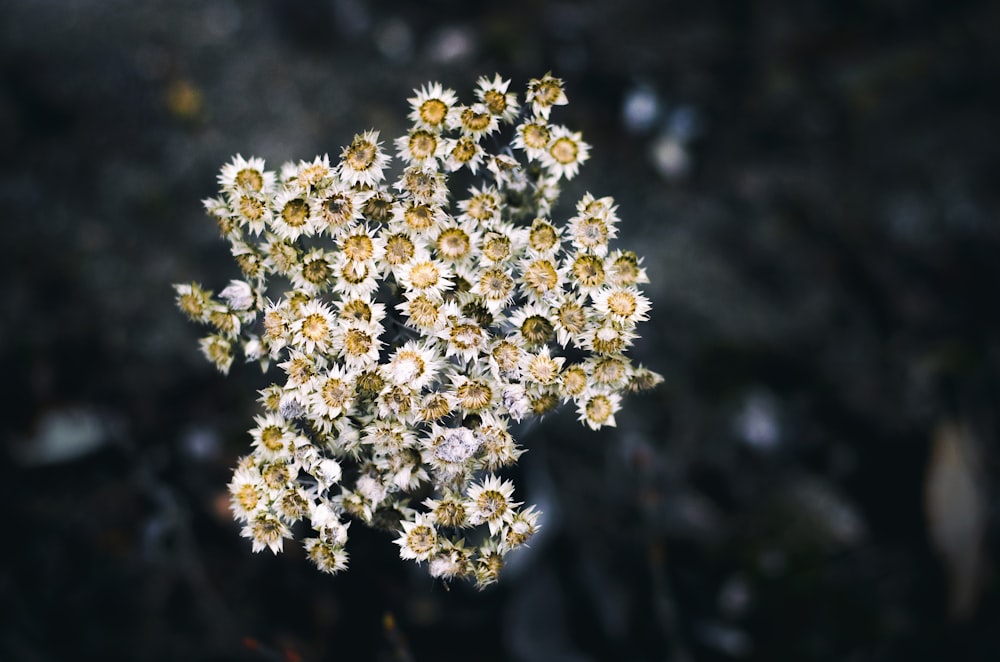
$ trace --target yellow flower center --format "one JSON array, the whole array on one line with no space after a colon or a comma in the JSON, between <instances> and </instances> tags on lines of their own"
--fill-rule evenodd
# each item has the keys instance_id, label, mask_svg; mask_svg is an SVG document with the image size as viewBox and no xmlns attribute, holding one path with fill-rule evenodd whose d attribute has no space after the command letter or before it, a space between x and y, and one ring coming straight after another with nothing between
<instances>
[{"instance_id":1,"label":"yellow flower center","mask_svg":"<svg viewBox=\"0 0 1000 662\"><path fill-rule=\"evenodd\" d=\"M548 129L545 125L532 123L525 126L522 135L523 141L527 148L536 149L543 149L548 145L550 138L550 133Z\"/></svg>"},{"instance_id":2,"label":"yellow flower center","mask_svg":"<svg viewBox=\"0 0 1000 662\"><path fill-rule=\"evenodd\" d=\"M481 409L485 407L489 404L492 397L492 391L486 383L481 381L470 381L463 384L456 389L456 395L461 405L466 409L472 411Z\"/></svg>"},{"instance_id":3,"label":"yellow flower center","mask_svg":"<svg viewBox=\"0 0 1000 662\"><path fill-rule=\"evenodd\" d=\"M388 263L395 266L408 262L415 255L415 247L412 241L404 235L400 234L396 234L389 237L386 242L386 254L385 258Z\"/></svg>"},{"instance_id":4,"label":"yellow flower center","mask_svg":"<svg viewBox=\"0 0 1000 662\"><path fill-rule=\"evenodd\" d=\"M410 279L413 287L417 289L424 289L436 285L440 279L440 272L436 266L431 262L425 262L417 263L411 270Z\"/></svg>"},{"instance_id":5,"label":"yellow flower center","mask_svg":"<svg viewBox=\"0 0 1000 662\"><path fill-rule=\"evenodd\" d=\"M435 98L431 98L423 102L419 108L418 112L421 119L425 124L434 127L441 125L447 116L448 107L442 100Z\"/></svg>"},{"instance_id":6,"label":"yellow flower center","mask_svg":"<svg viewBox=\"0 0 1000 662\"><path fill-rule=\"evenodd\" d=\"M605 276L603 265L603 261L597 256L584 254L577 257L573 264L572 269L574 275L579 283L585 287L594 287L604 282Z\"/></svg>"},{"instance_id":7,"label":"yellow flower center","mask_svg":"<svg viewBox=\"0 0 1000 662\"><path fill-rule=\"evenodd\" d=\"M258 192L262 190L264 182L263 176L257 169L247 168L239 171L235 178L235 182L238 187L251 190L251 191Z\"/></svg>"},{"instance_id":8,"label":"yellow flower center","mask_svg":"<svg viewBox=\"0 0 1000 662\"><path fill-rule=\"evenodd\" d=\"M437 139L434 134L423 130L417 130L410 135L409 142L409 149L414 158L418 160L424 160L431 157L435 154L437 147Z\"/></svg>"},{"instance_id":9,"label":"yellow flower center","mask_svg":"<svg viewBox=\"0 0 1000 662\"><path fill-rule=\"evenodd\" d=\"M483 98L484 102L489 112L495 115L501 115L507 108L507 101L505 95L495 90L488 90L484 93Z\"/></svg>"},{"instance_id":10,"label":"yellow flower center","mask_svg":"<svg viewBox=\"0 0 1000 662\"><path fill-rule=\"evenodd\" d=\"M532 261L524 271L524 277L525 281L531 290L537 295L541 295L552 290L557 286L559 281L558 274L554 265L548 260L540 259Z\"/></svg>"},{"instance_id":11,"label":"yellow flower center","mask_svg":"<svg viewBox=\"0 0 1000 662\"><path fill-rule=\"evenodd\" d=\"M350 390L344 382L335 378L330 378L324 384L321 390L321 395L325 404L332 408L342 408L351 396Z\"/></svg>"},{"instance_id":12,"label":"yellow flower center","mask_svg":"<svg viewBox=\"0 0 1000 662\"><path fill-rule=\"evenodd\" d=\"M303 320L302 329L302 335L309 340L317 342L326 338L329 333L329 326L324 316L318 313L312 313Z\"/></svg>"},{"instance_id":13,"label":"yellow flower center","mask_svg":"<svg viewBox=\"0 0 1000 662\"><path fill-rule=\"evenodd\" d=\"M483 245L483 255L492 261L497 262L501 261L510 255L510 248L511 244L510 239L502 235L492 234L488 236Z\"/></svg>"},{"instance_id":14,"label":"yellow flower center","mask_svg":"<svg viewBox=\"0 0 1000 662\"><path fill-rule=\"evenodd\" d=\"M440 233L437 242L438 251L447 258L453 260L462 258L469 253L471 246L470 239L467 233L459 228L447 228Z\"/></svg>"},{"instance_id":15,"label":"yellow flower center","mask_svg":"<svg viewBox=\"0 0 1000 662\"><path fill-rule=\"evenodd\" d=\"M273 452L277 452L283 448L283 444L282 440L283 434L280 428L276 426L267 426L261 430L261 443L264 447Z\"/></svg>"},{"instance_id":16,"label":"yellow flower center","mask_svg":"<svg viewBox=\"0 0 1000 662\"><path fill-rule=\"evenodd\" d=\"M490 120L490 115L486 113L480 113L476 112L470 108L466 108L462 110L460 120L464 128L472 132L479 132L483 131L489 126Z\"/></svg>"},{"instance_id":17,"label":"yellow flower center","mask_svg":"<svg viewBox=\"0 0 1000 662\"><path fill-rule=\"evenodd\" d=\"M326 282L330 276L331 270L330 266L324 258L317 258L306 263L303 268L303 277L309 282L315 285L321 284Z\"/></svg>"},{"instance_id":18,"label":"yellow flower center","mask_svg":"<svg viewBox=\"0 0 1000 662\"><path fill-rule=\"evenodd\" d=\"M409 205L404 212L404 220L411 229L419 231L425 230L431 227L434 223L434 216L432 210L427 205L419 204Z\"/></svg>"},{"instance_id":19,"label":"yellow flower center","mask_svg":"<svg viewBox=\"0 0 1000 662\"><path fill-rule=\"evenodd\" d=\"M297 198L289 201L285 204L281 212L281 217L286 224L294 228L300 227L306 223L308 218L309 212L308 206L304 200Z\"/></svg>"},{"instance_id":20,"label":"yellow flower center","mask_svg":"<svg viewBox=\"0 0 1000 662\"><path fill-rule=\"evenodd\" d=\"M637 311L637 302L634 294L626 290L617 290L608 296L607 305L610 312L615 315L626 318L631 316Z\"/></svg>"},{"instance_id":21,"label":"yellow flower center","mask_svg":"<svg viewBox=\"0 0 1000 662\"><path fill-rule=\"evenodd\" d=\"M529 236L529 241L531 246L537 251L542 252L548 250L554 246L557 240L557 236L554 228L549 224L540 220L536 220L533 224Z\"/></svg>"},{"instance_id":22,"label":"yellow flower center","mask_svg":"<svg viewBox=\"0 0 1000 662\"><path fill-rule=\"evenodd\" d=\"M596 395L587 402L585 410L588 418L598 424L603 424L608 420L612 413L612 406L610 401L605 395Z\"/></svg>"},{"instance_id":23,"label":"yellow flower center","mask_svg":"<svg viewBox=\"0 0 1000 662\"><path fill-rule=\"evenodd\" d=\"M344 337L344 350L347 355L357 357L362 356L368 353L372 347L374 340L372 335L359 329L352 329L348 330Z\"/></svg>"},{"instance_id":24,"label":"yellow flower center","mask_svg":"<svg viewBox=\"0 0 1000 662\"><path fill-rule=\"evenodd\" d=\"M578 152L578 145L572 140L565 137L559 137L552 145L549 150L550 155L559 163L565 165L573 163L577 160Z\"/></svg>"},{"instance_id":25,"label":"yellow flower center","mask_svg":"<svg viewBox=\"0 0 1000 662\"><path fill-rule=\"evenodd\" d=\"M373 257L374 253L374 245L370 237L366 234L350 235L344 242L343 250L348 259L352 261L359 262L367 261Z\"/></svg>"},{"instance_id":26,"label":"yellow flower center","mask_svg":"<svg viewBox=\"0 0 1000 662\"><path fill-rule=\"evenodd\" d=\"M238 207L240 215L251 221L256 221L263 217L265 208L263 204L259 199L249 196L241 196Z\"/></svg>"},{"instance_id":27,"label":"yellow flower center","mask_svg":"<svg viewBox=\"0 0 1000 662\"><path fill-rule=\"evenodd\" d=\"M363 171L372 166L376 158L377 152L377 148L375 144L370 141L359 138L356 138L348 149L344 159L346 164L352 169L356 171Z\"/></svg>"},{"instance_id":28,"label":"yellow flower center","mask_svg":"<svg viewBox=\"0 0 1000 662\"><path fill-rule=\"evenodd\" d=\"M472 160L478 152L476 143L471 138L461 138L456 143L450 154L460 163L466 163Z\"/></svg>"}]
</instances>

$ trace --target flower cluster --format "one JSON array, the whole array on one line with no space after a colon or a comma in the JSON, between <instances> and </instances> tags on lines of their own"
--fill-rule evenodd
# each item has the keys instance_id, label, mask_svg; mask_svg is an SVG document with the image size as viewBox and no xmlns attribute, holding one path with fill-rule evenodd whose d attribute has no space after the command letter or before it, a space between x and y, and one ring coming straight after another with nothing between
<instances>
[{"instance_id":1,"label":"flower cluster","mask_svg":"<svg viewBox=\"0 0 1000 662\"><path fill-rule=\"evenodd\" d=\"M229 486L233 510L254 550L280 551L295 527L312 530L303 545L318 568L331 573L346 568L349 520L397 531L401 557L425 563L436 578L473 578L481 587L495 581L507 552L525 543L538 528L539 512L515 500L513 483L497 475L523 452L511 434L511 425L572 400L582 422L593 429L614 425L623 392L653 387L661 377L630 362L624 354L651 305L638 286L648 280L640 258L631 251L610 248L619 221L612 198L584 195L566 224L551 218L562 180L574 177L590 152L581 135L549 120L553 107L567 103L561 80L548 75L530 82L523 107L501 77L479 79L473 104L462 104L452 90L428 83L410 100L412 128L392 143L403 167L390 186L386 177L390 158L376 130L357 134L334 165L326 155L268 171L262 159L236 157L220 171L220 195L204 203L230 245L243 276L215 295L196 284L175 285L179 307L192 319L213 329L200 343L206 357L225 373L237 355L282 369L281 380L260 392L262 409L251 432L253 453L241 459Z\"/></svg>"}]
</instances>

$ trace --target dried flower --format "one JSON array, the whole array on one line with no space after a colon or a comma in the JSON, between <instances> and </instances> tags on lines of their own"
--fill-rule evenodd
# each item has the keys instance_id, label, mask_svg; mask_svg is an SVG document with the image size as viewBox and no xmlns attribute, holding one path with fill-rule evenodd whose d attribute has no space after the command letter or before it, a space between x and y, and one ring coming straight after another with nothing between
<instances>
[{"instance_id":1,"label":"dried flower","mask_svg":"<svg viewBox=\"0 0 1000 662\"><path fill-rule=\"evenodd\" d=\"M514 499L515 484L496 475L523 454L508 425L573 400L580 420L591 429L615 425L624 392L650 389L663 379L648 369L634 366L625 355L651 305L638 286L649 281L636 253L608 247L617 234L616 206L610 197L583 196L566 224L551 217L562 179L575 177L590 151L580 134L548 122L552 109L567 102L562 82L549 74L530 82L523 107L502 77L479 78L472 104L462 105L453 91L431 82L409 99L411 128L393 142L403 171L390 187L386 179L390 161L374 129L355 136L334 166L326 156L267 170L263 159L237 156L221 169L219 196L203 203L229 243L243 275L216 295L194 283L175 285L178 306L189 318L210 328L200 347L208 359L226 373L240 348L246 360L279 367L282 377L261 392L262 414L253 420L251 454L241 459L229 486L233 511L255 550L281 551L296 521L310 524L315 534L302 540L310 560L325 573L346 569L348 528L351 518L396 531L401 558L427 564L432 577L474 579L480 587L495 582L508 552L526 543L540 525L540 513ZM450 191L448 173L465 168L476 178L472 188Z\"/></svg>"}]
</instances>

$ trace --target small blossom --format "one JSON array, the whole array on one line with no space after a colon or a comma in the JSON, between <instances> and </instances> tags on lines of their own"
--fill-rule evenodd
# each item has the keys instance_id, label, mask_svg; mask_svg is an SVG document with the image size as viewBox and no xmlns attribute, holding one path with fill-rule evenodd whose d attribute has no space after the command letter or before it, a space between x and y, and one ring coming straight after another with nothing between
<instances>
[{"instance_id":1,"label":"small blossom","mask_svg":"<svg viewBox=\"0 0 1000 662\"><path fill-rule=\"evenodd\" d=\"M547 74L540 79L533 79L529 82L526 100L531 104L534 115L548 119L551 108L556 105L564 105L568 103L562 80Z\"/></svg>"},{"instance_id":2,"label":"small blossom","mask_svg":"<svg viewBox=\"0 0 1000 662\"><path fill-rule=\"evenodd\" d=\"M589 145L583 141L580 132L571 132L563 126L552 128L550 141L541 155L541 160L554 176L571 179L578 173L580 165L589 158Z\"/></svg>"},{"instance_id":3,"label":"small blossom","mask_svg":"<svg viewBox=\"0 0 1000 662\"><path fill-rule=\"evenodd\" d=\"M432 518L425 514L417 513L414 521L402 521L403 530L399 538L394 541L400 548L400 558L421 561L427 561L432 554L436 552L438 547L437 540L437 533L434 527Z\"/></svg>"},{"instance_id":4,"label":"small blossom","mask_svg":"<svg viewBox=\"0 0 1000 662\"><path fill-rule=\"evenodd\" d=\"M503 122L511 122L517 115L519 109L516 94L507 91L511 80L504 80L497 73L492 80L484 76L478 79L475 93L477 98L486 108L488 112Z\"/></svg>"},{"instance_id":5,"label":"small blossom","mask_svg":"<svg viewBox=\"0 0 1000 662\"><path fill-rule=\"evenodd\" d=\"M612 287L599 290L592 295L595 309L600 313L616 323L630 327L641 321L648 319L648 312L650 308L650 301L634 288L628 287Z\"/></svg>"},{"instance_id":6,"label":"small blossom","mask_svg":"<svg viewBox=\"0 0 1000 662\"><path fill-rule=\"evenodd\" d=\"M614 414L620 409L621 397L615 393L592 392L583 394L578 400L578 411L579 419L592 429L596 430L603 426L616 426Z\"/></svg>"},{"instance_id":7,"label":"small blossom","mask_svg":"<svg viewBox=\"0 0 1000 662\"><path fill-rule=\"evenodd\" d=\"M483 149L476 139L469 135L463 135L457 138L450 138L446 140L444 147L445 160L444 164L447 171L456 171L463 167L467 167L471 173L475 174L483 160L484 154Z\"/></svg>"},{"instance_id":8,"label":"small blossom","mask_svg":"<svg viewBox=\"0 0 1000 662\"><path fill-rule=\"evenodd\" d=\"M378 141L379 131L367 131L355 136L351 144L342 150L339 177L345 182L352 185L375 186L383 179L383 171L388 164L389 158L381 149L381 145Z\"/></svg>"},{"instance_id":9,"label":"small blossom","mask_svg":"<svg viewBox=\"0 0 1000 662\"><path fill-rule=\"evenodd\" d=\"M269 512L261 512L256 514L246 523L241 532L243 536L252 539L252 550L256 553L268 547L274 555L282 551L284 540L291 537L291 532L287 525L274 514Z\"/></svg>"},{"instance_id":10,"label":"small blossom","mask_svg":"<svg viewBox=\"0 0 1000 662\"><path fill-rule=\"evenodd\" d=\"M439 131L444 128L451 108L457 101L457 96L453 90L443 88L439 83L431 83L416 91L416 97L409 99L412 110L409 117L418 127Z\"/></svg>"},{"instance_id":11,"label":"small blossom","mask_svg":"<svg viewBox=\"0 0 1000 662\"><path fill-rule=\"evenodd\" d=\"M209 361L216 365L220 372L227 374L233 360L232 343L224 337L220 335L214 335L203 338L200 342L200 346L203 353Z\"/></svg>"},{"instance_id":12,"label":"small blossom","mask_svg":"<svg viewBox=\"0 0 1000 662\"><path fill-rule=\"evenodd\" d=\"M232 195L238 195L244 193L255 194L266 193L272 189L275 182L275 174L265 171L265 163L263 159L255 158L245 159L237 154L230 163L223 167L219 176L219 183L222 190Z\"/></svg>"},{"instance_id":13,"label":"small blossom","mask_svg":"<svg viewBox=\"0 0 1000 662\"><path fill-rule=\"evenodd\" d=\"M509 523L513 517L513 511L520 503L512 501L514 486L510 481L502 481L496 476L490 476L485 481L470 488L467 494L467 507L469 514L469 521L474 524L488 523L491 534L495 535L503 523Z\"/></svg>"},{"instance_id":14,"label":"small blossom","mask_svg":"<svg viewBox=\"0 0 1000 662\"><path fill-rule=\"evenodd\" d=\"M459 106L450 110L447 122L449 128L457 129L465 136L478 140L487 135L494 133L499 127L498 119L483 102L468 106Z\"/></svg>"}]
</instances>

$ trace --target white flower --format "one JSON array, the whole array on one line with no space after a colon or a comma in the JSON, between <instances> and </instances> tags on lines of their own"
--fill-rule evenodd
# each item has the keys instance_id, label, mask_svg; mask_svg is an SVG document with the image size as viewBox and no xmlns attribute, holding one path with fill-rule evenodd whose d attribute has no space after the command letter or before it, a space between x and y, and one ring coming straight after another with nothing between
<instances>
[{"instance_id":1,"label":"white flower","mask_svg":"<svg viewBox=\"0 0 1000 662\"><path fill-rule=\"evenodd\" d=\"M333 419L351 411L353 407L356 393L353 377L354 373L343 367L335 365L324 375L315 377L311 383L311 390L308 404L310 412L316 417L323 417Z\"/></svg>"},{"instance_id":2,"label":"white flower","mask_svg":"<svg viewBox=\"0 0 1000 662\"><path fill-rule=\"evenodd\" d=\"M563 87L563 81L548 74L539 79L533 79L529 82L526 101L532 105L532 109L535 115L547 119L550 113L551 107L557 105L564 105L568 103Z\"/></svg>"},{"instance_id":3,"label":"white flower","mask_svg":"<svg viewBox=\"0 0 1000 662\"><path fill-rule=\"evenodd\" d=\"M478 103L470 106L458 106L451 109L448 116L447 123L448 128L460 130L462 134L470 137L478 141L484 136L494 133L499 127L498 117L490 112L489 108L484 103Z\"/></svg>"},{"instance_id":4,"label":"white flower","mask_svg":"<svg viewBox=\"0 0 1000 662\"><path fill-rule=\"evenodd\" d=\"M255 450L261 458L269 460L288 454L297 433L288 423L284 417L274 413L269 413L254 418L255 426L250 432Z\"/></svg>"},{"instance_id":5,"label":"white flower","mask_svg":"<svg viewBox=\"0 0 1000 662\"><path fill-rule=\"evenodd\" d=\"M630 328L639 322L648 319L647 314L651 307L649 300L633 287L612 287L604 288L592 294L595 309L612 321Z\"/></svg>"},{"instance_id":6,"label":"white flower","mask_svg":"<svg viewBox=\"0 0 1000 662\"><path fill-rule=\"evenodd\" d=\"M369 194L356 191L338 178L322 194L311 197L311 217L317 228L335 238L352 227L362 217L361 210L364 203L368 198Z\"/></svg>"},{"instance_id":7,"label":"white flower","mask_svg":"<svg viewBox=\"0 0 1000 662\"><path fill-rule=\"evenodd\" d=\"M420 128L414 128L407 135L399 137L395 141L396 148L400 158L407 164L432 165L436 163L436 159L442 155L444 145L438 133L431 130Z\"/></svg>"},{"instance_id":8,"label":"white flower","mask_svg":"<svg viewBox=\"0 0 1000 662\"><path fill-rule=\"evenodd\" d=\"M262 506L266 503L265 498L265 490L259 470L252 463L241 462L235 471L232 479L228 486L231 497L231 508L236 519L240 521L246 521Z\"/></svg>"},{"instance_id":9,"label":"white flower","mask_svg":"<svg viewBox=\"0 0 1000 662\"><path fill-rule=\"evenodd\" d=\"M312 472L318 483L320 490L324 491L331 486L340 482L342 475L342 470L340 464L335 460L331 458L326 458L317 463Z\"/></svg>"},{"instance_id":10,"label":"white flower","mask_svg":"<svg viewBox=\"0 0 1000 662\"><path fill-rule=\"evenodd\" d=\"M426 294L413 294L407 293L406 300L395 307L407 318L407 324L426 333L432 333L440 331L448 321L444 314L443 304L439 298Z\"/></svg>"},{"instance_id":11,"label":"white flower","mask_svg":"<svg viewBox=\"0 0 1000 662\"><path fill-rule=\"evenodd\" d=\"M596 430L603 426L616 426L614 414L621 408L621 397L616 393L606 393L598 391L586 391L578 400L578 411L579 419L592 429Z\"/></svg>"},{"instance_id":12,"label":"white flower","mask_svg":"<svg viewBox=\"0 0 1000 662\"><path fill-rule=\"evenodd\" d=\"M288 186L291 186L303 192L308 192L312 190L322 189L329 185L336 176L335 170L330 166L329 156L325 154L321 157L317 156L310 162L300 160L297 164L287 164L282 169L282 178Z\"/></svg>"},{"instance_id":13,"label":"white flower","mask_svg":"<svg viewBox=\"0 0 1000 662\"><path fill-rule=\"evenodd\" d=\"M492 472L516 462L517 458L524 452L517 446L507 427L507 422L503 417L490 413L486 413L481 416L480 425L475 432L482 449L481 465L483 469Z\"/></svg>"},{"instance_id":14,"label":"white flower","mask_svg":"<svg viewBox=\"0 0 1000 662\"><path fill-rule=\"evenodd\" d=\"M464 317L455 316L449 319L446 327L438 332L438 337L447 342L445 357L457 356L464 361L474 361L487 348L489 339L487 332L475 321Z\"/></svg>"},{"instance_id":15,"label":"white flower","mask_svg":"<svg viewBox=\"0 0 1000 662\"><path fill-rule=\"evenodd\" d=\"M260 552L267 547L275 554L282 551L284 539L291 537L291 532L287 525L275 515L269 512L261 512L254 515L241 530L241 535L251 539L253 552Z\"/></svg>"},{"instance_id":16,"label":"white flower","mask_svg":"<svg viewBox=\"0 0 1000 662\"><path fill-rule=\"evenodd\" d=\"M480 271L470 291L474 294L481 296L488 310L495 315L507 307L514 299L516 283L510 272L505 269L497 267L490 267Z\"/></svg>"},{"instance_id":17,"label":"white flower","mask_svg":"<svg viewBox=\"0 0 1000 662\"><path fill-rule=\"evenodd\" d=\"M312 295L318 294L329 290L335 275L334 270L334 263L337 255L326 251L321 248L315 248L304 255L291 276L292 285L307 294Z\"/></svg>"},{"instance_id":18,"label":"white flower","mask_svg":"<svg viewBox=\"0 0 1000 662\"><path fill-rule=\"evenodd\" d=\"M409 118L418 127L439 131L444 128L450 110L457 101L457 96L453 90L443 88L439 83L433 82L423 87L419 90L415 90L416 96L408 100L412 109Z\"/></svg>"},{"instance_id":19,"label":"white flower","mask_svg":"<svg viewBox=\"0 0 1000 662\"><path fill-rule=\"evenodd\" d=\"M334 337L337 320L334 314L325 304L318 300L312 300L302 306L299 311L298 316L290 323L290 330L292 334L292 344L308 354L316 352L325 354L330 350Z\"/></svg>"},{"instance_id":20,"label":"white flower","mask_svg":"<svg viewBox=\"0 0 1000 662\"><path fill-rule=\"evenodd\" d=\"M231 162L222 168L218 180L222 190L233 195L238 195L242 193L267 193L275 186L275 173L264 170L265 164L263 159L251 157L248 161L240 155L236 155Z\"/></svg>"},{"instance_id":21,"label":"white flower","mask_svg":"<svg viewBox=\"0 0 1000 662\"><path fill-rule=\"evenodd\" d=\"M536 511L534 505L514 515L511 521L500 547L501 553L525 544L534 534L540 528L537 522L541 513Z\"/></svg>"},{"instance_id":22,"label":"white flower","mask_svg":"<svg viewBox=\"0 0 1000 662\"><path fill-rule=\"evenodd\" d=\"M365 473L358 478L356 486L358 494L360 495L372 505L378 505L386 498L387 492L385 484L377 477L369 473Z\"/></svg>"},{"instance_id":23,"label":"white flower","mask_svg":"<svg viewBox=\"0 0 1000 662\"><path fill-rule=\"evenodd\" d=\"M255 298L251 286L244 281L235 280L231 280L228 286L219 293L220 298L224 299L230 308L241 311L250 309L255 303Z\"/></svg>"},{"instance_id":24,"label":"white flower","mask_svg":"<svg viewBox=\"0 0 1000 662\"><path fill-rule=\"evenodd\" d=\"M519 385L511 385L503 390L501 398L502 403L508 414L514 420L520 422L531 409L531 403L523 387Z\"/></svg>"},{"instance_id":25,"label":"white flower","mask_svg":"<svg viewBox=\"0 0 1000 662\"><path fill-rule=\"evenodd\" d=\"M503 524L512 521L515 509L521 503L512 501L514 486L510 481L502 481L497 476L491 475L481 483L473 486L468 490L466 507L469 513L469 521L474 525L488 523L491 535L495 535Z\"/></svg>"},{"instance_id":26,"label":"white flower","mask_svg":"<svg viewBox=\"0 0 1000 662\"><path fill-rule=\"evenodd\" d=\"M337 254L333 267L334 279L333 291L339 293L342 297L351 299L356 298L371 298L379 285L379 275L378 264L373 260L359 262L351 260L342 252Z\"/></svg>"},{"instance_id":27,"label":"white flower","mask_svg":"<svg viewBox=\"0 0 1000 662\"><path fill-rule=\"evenodd\" d=\"M317 538L306 538L304 542L304 547L309 557L320 571L333 574L346 569L348 562L348 555L342 546Z\"/></svg>"},{"instance_id":28,"label":"white flower","mask_svg":"<svg viewBox=\"0 0 1000 662\"><path fill-rule=\"evenodd\" d=\"M399 274L399 281L409 293L430 295L434 297L439 297L452 286L452 270L446 263L431 258L412 262L401 267Z\"/></svg>"},{"instance_id":29,"label":"white flower","mask_svg":"<svg viewBox=\"0 0 1000 662\"><path fill-rule=\"evenodd\" d=\"M398 385L406 385L415 390L419 391L436 380L439 371L443 366L439 353L426 342L408 341L394 352L385 366L384 373L389 380Z\"/></svg>"},{"instance_id":30,"label":"white flower","mask_svg":"<svg viewBox=\"0 0 1000 662\"><path fill-rule=\"evenodd\" d=\"M285 189L276 195L273 201L274 213L270 219L270 230L281 239L293 241L304 235L312 235L316 230L316 225L312 218L312 210L309 200L302 192L294 189Z\"/></svg>"},{"instance_id":31,"label":"white flower","mask_svg":"<svg viewBox=\"0 0 1000 662\"><path fill-rule=\"evenodd\" d=\"M560 371L565 361L564 357L551 357L549 347L545 346L537 353L528 356L524 370L524 375L527 380L540 385L549 385L553 384L558 380Z\"/></svg>"},{"instance_id":32,"label":"white flower","mask_svg":"<svg viewBox=\"0 0 1000 662\"><path fill-rule=\"evenodd\" d=\"M498 190L493 187L485 187L481 188L471 187L470 192L470 197L459 202L458 206L462 213L459 219L463 221L470 221L474 224L488 226L501 220L502 200Z\"/></svg>"},{"instance_id":33,"label":"white flower","mask_svg":"<svg viewBox=\"0 0 1000 662\"><path fill-rule=\"evenodd\" d=\"M354 369L363 369L378 362L379 352L383 343L378 339L381 332L381 325L352 323L346 324L342 321L336 330L338 354L348 367Z\"/></svg>"},{"instance_id":34,"label":"white flower","mask_svg":"<svg viewBox=\"0 0 1000 662\"><path fill-rule=\"evenodd\" d=\"M400 179L395 183L394 188L402 192L413 201L420 204L439 206L446 203L449 195L445 175L432 167L434 164L425 161L424 163L412 165L405 169ZM445 143L439 139L436 157L444 158Z\"/></svg>"},{"instance_id":35,"label":"white flower","mask_svg":"<svg viewBox=\"0 0 1000 662\"><path fill-rule=\"evenodd\" d=\"M478 79L475 93L477 98L483 104L489 112L503 122L511 122L517 115L519 109L516 94L507 91L511 80L503 80L500 75L496 74L492 81L484 76Z\"/></svg>"},{"instance_id":36,"label":"white flower","mask_svg":"<svg viewBox=\"0 0 1000 662\"><path fill-rule=\"evenodd\" d=\"M352 264L372 263L381 260L385 245L385 241L378 232L364 225L360 225L341 235L336 241L342 255Z\"/></svg>"},{"instance_id":37,"label":"white flower","mask_svg":"<svg viewBox=\"0 0 1000 662\"><path fill-rule=\"evenodd\" d=\"M416 513L414 521L405 521L401 522L403 529L400 536L394 541L400 548L400 557L404 559L412 559L418 561L427 561L438 549L437 536L432 517L423 513Z\"/></svg>"},{"instance_id":38,"label":"white flower","mask_svg":"<svg viewBox=\"0 0 1000 662\"><path fill-rule=\"evenodd\" d=\"M562 126L552 127L550 141L540 157L544 167L548 169L557 177L564 177L571 180L578 172L580 165L588 159L590 146L582 140L581 132L572 132Z\"/></svg>"},{"instance_id":39,"label":"white flower","mask_svg":"<svg viewBox=\"0 0 1000 662\"><path fill-rule=\"evenodd\" d=\"M592 315L591 310L586 304L585 297L577 294L567 293L552 301L551 305L553 313L552 319L554 324L557 340L561 346L565 347L571 343L577 346L582 346L584 334L588 328L588 324Z\"/></svg>"},{"instance_id":40,"label":"white flower","mask_svg":"<svg viewBox=\"0 0 1000 662\"><path fill-rule=\"evenodd\" d=\"M383 172L390 159L382 150L378 131L370 130L355 136L351 144L342 150L339 176L345 182L354 186L358 185L375 187L383 178Z\"/></svg>"},{"instance_id":41,"label":"white flower","mask_svg":"<svg viewBox=\"0 0 1000 662\"><path fill-rule=\"evenodd\" d=\"M540 160L544 158L547 149L551 142L552 133L547 121L534 118L519 125L516 129L516 135L512 143L513 147L523 150L529 160Z\"/></svg>"},{"instance_id":42,"label":"white flower","mask_svg":"<svg viewBox=\"0 0 1000 662\"><path fill-rule=\"evenodd\" d=\"M412 420L416 413L418 393L407 385L390 384L380 392L376 400L379 416L386 418L392 417L404 422Z\"/></svg>"},{"instance_id":43,"label":"white flower","mask_svg":"<svg viewBox=\"0 0 1000 662\"><path fill-rule=\"evenodd\" d=\"M441 551L432 557L428 565L428 571L431 577L443 579L447 580L463 574L467 572L468 560L467 552L463 548L453 547L448 540L449 545L441 545Z\"/></svg>"},{"instance_id":44,"label":"white flower","mask_svg":"<svg viewBox=\"0 0 1000 662\"><path fill-rule=\"evenodd\" d=\"M336 510L332 506L328 500L321 498L318 502L314 503L310 515L311 524L314 529L321 532L333 532L333 539L342 544L347 540L346 528L341 522ZM341 534L343 539L340 540Z\"/></svg>"},{"instance_id":45,"label":"white flower","mask_svg":"<svg viewBox=\"0 0 1000 662\"><path fill-rule=\"evenodd\" d=\"M573 240L573 247L580 251L591 252L600 256L606 255L608 251L608 242L617 236L617 225L618 219L615 213L616 208L611 197L595 199L588 192L577 205L578 215L570 219L568 227Z\"/></svg>"},{"instance_id":46,"label":"white flower","mask_svg":"<svg viewBox=\"0 0 1000 662\"><path fill-rule=\"evenodd\" d=\"M475 174L483 160L485 152L482 147L476 139L467 135L463 135L457 138L449 138L445 140L444 148L445 160L445 169L449 171L456 171L464 166L468 168L471 173Z\"/></svg>"},{"instance_id":47,"label":"white flower","mask_svg":"<svg viewBox=\"0 0 1000 662\"><path fill-rule=\"evenodd\" d=\"M372 445L375 454L386 455L395 454L407 448L412 448L416 446L416 436L413 430L395 420L377 419L364 429L363 442Z\"/></svg>"}]
</instances>

